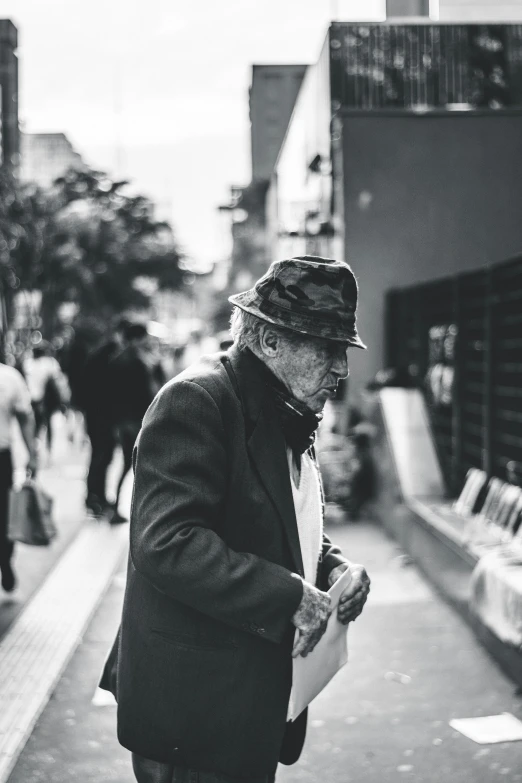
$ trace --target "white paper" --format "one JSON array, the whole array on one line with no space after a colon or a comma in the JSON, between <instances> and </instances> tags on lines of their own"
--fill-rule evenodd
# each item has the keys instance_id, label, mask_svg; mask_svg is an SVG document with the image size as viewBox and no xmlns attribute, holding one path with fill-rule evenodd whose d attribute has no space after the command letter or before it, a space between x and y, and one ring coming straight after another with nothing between
<instances>
[{"instance_id":1,"label":"white paper","mask_svg":"<svg viewBox=\"0 0 522 783\"><path fill-rule=\"evenodd\" d=\"M103 707L112 706L116 705L116 701L112 693L106 690L97 687L91 702L93 706L99 707Z\"/></svg>"},{"instance_id":2,"label":"white paper","mask_svg":"<svg viewBox=\"0 0 522 783\"><path fill-rule=\"evenodd\" d=\"M510 713L503 713L498 715L475 718L455 719L450 721L449 725L470 739L479 744L499 743L513 741L522 741L522 722Z\"/></svg>"},{"instance_id":3,"label":"white paper","mask_svg":"<svg viewBox=\"0 0 522 783\"><path fill-rule=\"evenodd\" d=\"M342 625L337 618L337 608L341 595L350 584L352 576L348 568L327 592L331 598L332 613L329 619L325 633L313 651L305 657L299 656L293 659L293 681L288 714L288 720L295 720L311 702L325 687L339 670L344 666L348 659L347 634L347 626ZM296 638L300 635L297 630Z\"/></svg>"}]
</instances>

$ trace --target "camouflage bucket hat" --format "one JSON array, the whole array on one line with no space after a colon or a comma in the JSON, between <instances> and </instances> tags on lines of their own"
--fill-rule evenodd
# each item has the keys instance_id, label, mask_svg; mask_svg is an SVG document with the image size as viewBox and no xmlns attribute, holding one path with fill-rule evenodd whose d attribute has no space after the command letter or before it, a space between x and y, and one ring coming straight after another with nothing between
<instances>
[{"instance_id":1,"label":"camouflage bucket hat","mask_svg":"<svg viewBox=\"0 0 522 783\"><path fill-rule=\"evenodd\" d=\"M343 262L312 256L303 256L272 263L265 275L258 280L252 289L229 297L230 302L243 310L268 322L302 333L337 341L348 342L351 347L367 348L358 336L356 325L356 312L358 293L357 283L350 266Z\"/></svg>"}]
</instances>

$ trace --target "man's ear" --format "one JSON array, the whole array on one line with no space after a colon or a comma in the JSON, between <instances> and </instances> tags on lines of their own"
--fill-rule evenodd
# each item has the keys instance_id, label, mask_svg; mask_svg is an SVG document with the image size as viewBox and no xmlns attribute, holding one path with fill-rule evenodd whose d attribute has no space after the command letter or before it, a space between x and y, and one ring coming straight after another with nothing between
<instances>
[{"instance_id":1,"label":"man's ear","mask_svg":"<svg viewBox=\"0 0 522 783\"><path fill-rule=\"evenodd\" d=\"M259 338L261 350L267 357L274 358L278 353L280 345L280 336L275 329L273 329L269 323L261 327Z\"/></svg>"}]
</instances>

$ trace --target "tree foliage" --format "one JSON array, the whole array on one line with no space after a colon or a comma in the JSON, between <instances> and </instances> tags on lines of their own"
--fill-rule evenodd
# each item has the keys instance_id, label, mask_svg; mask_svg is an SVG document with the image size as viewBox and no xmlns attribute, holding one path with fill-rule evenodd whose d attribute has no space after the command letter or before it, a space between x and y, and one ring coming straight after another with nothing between
<instances>
[{"instance_id":1,"label":"tree foliage","mask_svg":"<svg viewBox=\"0 0 522 783\"><path fill-rule=\"evenodd\" d=\"M34 186L20 185L7 174L0 175L0 283L8 300L17 289L37 290L42 292L41 316L47 333L55 328L60 305L74 302L83 318L106 318L115 312L147 305L154 289L179 288L183 281L183 271L180 267L181 255L169 224L155 220L153 204L146 197L132 193L128 183L123 181L114 182L101 172L71 170L45 191Z\"/></svg>"}]
</instances>

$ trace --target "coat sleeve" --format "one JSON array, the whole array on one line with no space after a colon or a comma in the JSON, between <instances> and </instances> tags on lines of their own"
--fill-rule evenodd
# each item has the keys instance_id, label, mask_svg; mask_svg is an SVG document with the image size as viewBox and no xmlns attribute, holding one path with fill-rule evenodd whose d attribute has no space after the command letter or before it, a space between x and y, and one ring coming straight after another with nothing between
<instances>
[{"instance_id":1,"label":"coat sleeve","mask_svg":"<svg viewBox=\"0 0 522 783\"><path fill-rule=\"evenodd\" d=\"M338 566L344 563L350 563L342 554L341 550L333 544L327 534L323 532L322 544L319 562L317 585L322 591L328 591L329 587L328 578L331 571ZM325 500L324 489L320 469L317 462L317 458L314 447L312 446L310 454L317 466L320 485L323 514L324 517Z\"/></svg>"},{"instance_id":2,"label":"coat sleeve","mask_svg":"<svg viewBox=\"0 0 522 783\"><path fill-rule=\"evenodd\" d=\"M220 621L263 637L277 643L282 641L302 597L302 583L299 577L282 567L252 554L231 550L218 534L218 522L224 513L227 487L227 460L225 432L220 412L212 396L200 385L191 381L179 381L168 385L156 398L146 414L135 452L135 477L130 526L130 553L135 569L162 593Z\"/></svg>"},{"instance_id":3,"label":"coat sleeve","mask_svg":"<svg viewBox=\"0 0 522 783\"><path fill-rule=\"evenodd\" d=\"M349 560L343 556L340 549L332 543L327 534L323 532L323 538L319 569L319 588L325 591L329 590L328 577L331 571L339 565L345 563L349 563Z\"/></svg>"}]
</instances>

